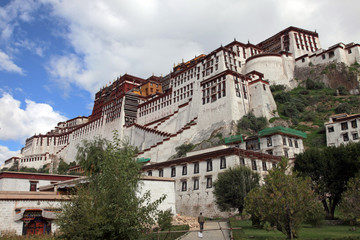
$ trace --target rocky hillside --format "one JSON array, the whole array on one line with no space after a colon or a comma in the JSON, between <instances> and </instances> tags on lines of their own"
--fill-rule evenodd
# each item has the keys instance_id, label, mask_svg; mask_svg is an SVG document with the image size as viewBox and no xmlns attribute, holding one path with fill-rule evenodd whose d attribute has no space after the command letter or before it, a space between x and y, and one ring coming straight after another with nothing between
<instances>
[{"instance_id":1,"label":"rocky hillside","mask_svg":"<svg viewBox=\"0 0 360 240\"><path fill-rule=\"evenodd\" d=\"M314 81L324 83L326 87L337 89L340 87L343 87L348 90L350 94L355 94L355 95L360 93L360 64L356 63L349 67L342 63L329 63L331 64L315 65L311 65L311 64L307 67L296 67L294 75L295 79L301 82L310 79Z\"/></svg>"}]
</instances>

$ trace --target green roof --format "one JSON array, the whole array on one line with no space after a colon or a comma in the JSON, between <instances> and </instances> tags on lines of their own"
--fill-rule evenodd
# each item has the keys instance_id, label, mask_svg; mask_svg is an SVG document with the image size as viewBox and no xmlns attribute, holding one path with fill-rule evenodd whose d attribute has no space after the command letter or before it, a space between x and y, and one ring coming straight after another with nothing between
<instances>
[{"instance_id":1,"label":"green roof","mask_svg":"<svg viewBox=\"0 0 360 240\"><path fill-rule=\"evenodd\" d=\"M150 158L146 158L142 157L143 158L137 158L137 163L145 163L150 161L151 159Z\"/></svg>"},{"instance_id":2,"label":"green roof","mask_svg":"<svg viewBox=\"0 0 360 240\"><path fill-rule=\"evenodd\" d=\"M231 136L224 139L225 140L225 144L232 143L232 142L236 142L240 141L243 142L243 138L242 135L234 135L236 136Z\"/></svg>"},{"instance_id":3,"label":"green roof","mask_svg":"<svg viewBox=\"0 0 360 240\"><path fill-rule=\"evenodd\" d=\"M271 135L275 133L282 133L290 135L298 136L299 137L306 138L307 136L308 135L304 132L297 130L288 128L281 126L275 126L277 127L270 128L266 128L260 131L259 132L258 134L260 137L268 135Z\"/></svg>"}]
</instances>

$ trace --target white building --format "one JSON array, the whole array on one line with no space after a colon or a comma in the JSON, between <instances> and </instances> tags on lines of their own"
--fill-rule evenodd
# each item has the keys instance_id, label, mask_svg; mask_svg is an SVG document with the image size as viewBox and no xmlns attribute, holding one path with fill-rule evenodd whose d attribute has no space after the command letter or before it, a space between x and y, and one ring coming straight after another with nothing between
<instances>
[{"instance_id":1,"label":"white building","mask_svg":"<svg viewBox=\"0 0 360 240\"><path fill-rule=\"evenodd\" d=\"M73 187L80 182L87 181L84 177L65 175L44 174L16 172L0 172L0 236L6 233L13 233L19 235L36 235L48 233L54 233L58 227L56 224L57 213L61 212L62 202L70 200L66 190ZM166 199L160 204L158 210L171 210L172 214L176 214L175 203L175 190L174 179L157 177L143 177L140 182L139 194L142 195L148 191L152 192L150 201L152 202L160 198L161 196L166 195Z\"/></svg>"},{"instance_id":2,"label":"white building","mask_svg":"<svg viewBox=\"0 0 360 240\"><path fill-rule=\"evenodd\" d=\"M344 113L330 116L329 122L325 123L326 133L327 146L334 146L338 147L342 144L346 144L350 142L358 142L359 140L360 118L360 114L353 114L351 115Z\"/></svg>"}]
</instances>

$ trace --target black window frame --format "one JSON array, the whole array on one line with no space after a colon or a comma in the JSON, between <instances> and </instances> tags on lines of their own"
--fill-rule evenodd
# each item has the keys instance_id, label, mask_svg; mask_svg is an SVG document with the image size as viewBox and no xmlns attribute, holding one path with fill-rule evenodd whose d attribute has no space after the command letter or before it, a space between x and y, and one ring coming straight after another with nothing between
<instances>
[{"instance_id":1,"label":"black window frame","mask_svg":"<svg viewBox=\"0 0 360 240\"><path fill-rule=\"evenodd\" d=\"M224 156L223 155L220 159L220 169L226 169L226 157Z\"/></svg>"},{"instance_id":2,"label":"black window frame","mask_svg":"<svg viewBox=\"0 0 360 240\"><path fill-rule=\"evenodd\" d=\"M199 190L199 178L194 178L193 190Z\"/></svg>"},{"instance_id":3,"label":"black window frame","mask_svg":"<svg viewBox=\"0 0 360 240\"><path fill-rule=\"evenodd\" d=\"M206 186L207 190L208 188L212 188L213 185L212 180L212 176L207 176L206 179Z\"/></svg>"},{"instance_id":4,"label":"black window frame","mask_svg":"<svg viewBox=\"0 0 360 240\"><path fill-rule=\"evenodd\" d=\"M253 171L257 171L257 167L256 160L252 159L254 160L251 160L252 169Z\"/></svg>"},{"instance_id":5,"label":"black window frame","mask_svg":"<svg viewBox=\"0 0 360 240\"><path fill-rule=\"evenodd\" d=\"M172 167L171 168L171 177L176 177L176 167L174 166Z\"/></svg>"},{"instance_id":6,"label":"black window frame","mask_svg":"<svg viewBox=\"0 0 360 240\"><path fill-rule=\"evenodd\" d=\"M267 171L268 169L267 168L266 161L262 161L262 165L263 171Z\"/></svg>"},{"instance_id":7,"label":"black window frame","mask_svg":"<svg viewBox=\"0 0 360 240\"><path fill-rule=\"evenodd\" d=\"M213 170L212 161L212 159L208 159L207 162L207 169L206 167L207 171L208 172L209 172Z\"/></svg>"},{"instance_id":8,"label":"black window frame","mask_svg":"<svg viewBox=\"0 0 360 240\"><path fill-rule=\"evenodd\" d=\"M199 162L195 162L194 165L194 174L198 174L199 172Z\"/></svg>"},{"instance_id":9,"label":"black window frame","mask_svg":"<svg viewBox=\"0 0 360 240\"><path fill-rule=\"evenodd\" d=\"M187 191L187 181L186 180L182 180L181 183L182 184L181 187L181 191L183 192Z\"/></svg>"},{"instance_id":10,"label":"black window frame","mask_svg":"<svg viewBox=\"0 0 360 240\"><path fill-rule=\"evenodd\" d=\"M159 169L158 172L159 170L159 175L158 173L159 177L163 177L163 173L164 173L163 169Z\"/></svg>"},{"instance_id":11,"label":"black window frame","mask_svg":"<svg viewBox=\"0 0 360 240\"><path fill-rule=\"evenodd\" d=\"M183 165L182 168L182 175L187 175L187 165Z\"/></svg>"}]
</instances>

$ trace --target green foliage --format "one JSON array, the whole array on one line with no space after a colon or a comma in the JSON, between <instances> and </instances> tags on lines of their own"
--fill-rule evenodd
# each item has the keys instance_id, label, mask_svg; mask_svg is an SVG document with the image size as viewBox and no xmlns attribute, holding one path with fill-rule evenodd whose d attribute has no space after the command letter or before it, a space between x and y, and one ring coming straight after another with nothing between
<instances>
[{"instance_id":1,"label":"green foliage","mask_svg":"<svg viewBox=\"0 0 360 240\"><path fill-rule=\"evenodd\" d=\"M162 231L171 229L172 226L171 221L172 223L172 219L173 213L172 215L171 210L168 210L164 211L159 211L158 216L158 218L157 222L159 226L159 227Z\"/></svg>"},{"instance_id":2,"label":"green foliage","mask_svg":"<svg viewBox=\"0 0 360 240\"><path fill-rule=\"evenodd\" d=\"M62 233L61 238L68 239L138 239L141 233L147 231L154 224L158 205L164 200L165 196L153 202L150 202L150 193L146 192L140 196L139 187L140 187L141 165L135 161L134 148L126 143L121 142L115 132L112 142L97 138L92 141L83 141L82 145L78 146L78 151L77 159L88 176L88 183L86 184L77 186L77 193L70 203L63 204L62 213L59 217L58 224Z\"/></svg>"},{"instance_id":3,"label":"green foliage","mask_svg":"<svg viewBox=\"0 0 360 240\"><path fill-rule=\"evenodd\" d=\"M335 225L337 226L329 225L324 225L320 227L315 228L308 225L304 223L300 232L299 240L331 240L329 239L336 240L360 240L360 229L353 231L349 231L351 226L345 225ZM243 220L236 220L234 216L228 220L230 220L230 224L232 228L242 228L238 230L233 230L233 239L236 240L250 239L263 240L274 240L285 239L284 235L280 232L276 230L270 231L264 229L258 228L254 228L251 223L251 221ZM237 234L234 232L237 231Z\"/></svg>"},{"instance_id":4,"label":"green foliage","mask_svg":"<svg viewBox=\"0 0 360 240\"><path fill-rule=\"evenodd\" d=\"M271 85L270 88L271 92L282 91L286 89L286 86L284 85L278 84L274 84L276 85Z\"/></svg>"},{"instance_id":5,"label":"green foliage","mask_svg":"<svg viewBox=\"0 0 360 240\"><path fill-rule=\"evenodd\" d=\"M289 92L281 92L277 94L274 97L274 99L276 102L283 103L289 102L291 98L291 96Z\"/></svg>"},{"instance_id":6,"label":"green foliage","mask_svg":"<svg viewBox=\"0 0 360 240\"><path fill-rule=\"evenodd\" d=\"M287 175L287 160L284 158L276 167L269 171L269 175L265 179L265 184L259 188L254 189L250 192L245 200L245 208L247 212L259 219L261 223L269 222L271 226L276 226L277 229L287 236L288 239L292 239L298 237L298 232L302 223L305 221L307 212L313 209L317 204L317 199L310 187L310 178L300 178L295 172L291 175Z\"/></svg>"},{"instance_id":7,"label":"green foliage","mask_svg":"<svg viewBox=\"0 0 360 240\"><path fill-rule=\"evenodd\" d=\"M323 83L311 80L312 79L307 79L305 83L306 87L306 89L311 90L317 90L325 88L325 85Z\"/></svg>"},{"instance_id":8,"label":"green foliage","mask_svg":"<svg viewBox=\"0 0 360 240\"><path fill-rule=\"evenodd\" d=\"M314 205L306 212L305 219L305 223L309 224L314 227L318 227L322 225L323 221L325 218L325 214L324 209L320 201L312 201L314 202L310 203Z\"/></svg>"},{"instance_id":9,"label":"green foliage","mask_svg":"<svg viewBox=\"0 0 360 240\"><path fill-rule=\"evenodd\" d=\"M66 174L68 170L69 166L63 159L60 159L60 161L57 169L57 173L60 174Z\"/></svg>"},{"instance_id":10,"label":"green foliage","mask_svg":"<svg viewBox=\"0 0 360 240\"><path fill-rule=\"evenodd\" d=\"M351 105L348 103L341 103L341 104L337 106L334 110L336 114L345 113L346 113L350 114L351 112Z\"/></svg>"},{"instance_id":11,"label":"green foliage","mask_svg":"<svg viewBox=\"0 0 360 240\"><path fill-rule=\"evenodd\" d=\"M187 152L189 152L194 149L195 145L191 143L187 144L183 144L175 148L176 152L177 152L176 155L177 158L183 157L185 156Z\"/></svg>"},{"instance_id":12,"label":"green foliage","mask_svg":"<svg viewBox=\"0 0 360 240\"><path fill-rule=\"evenodd\" d=\"M340 86L336 89L338 90L340 95L342 96L347 95L349 95L349 91L343 86Z\"/></svg>"},{"instance_id":13,"label":"green foliage","mask_svg":"<svg viewBox=\"0 0 360 240\"><path fill-rule=\"evenodd\" d=\"M214 189L213 193L215 197L215 201L219 208L223 211L227 211L237 209L241 215L244 207L244 200L250 190L259 186L259 174L244 166L236 166L238 167L228 169L224 172L219 174L217 179L214 183Z\"/></svg>"},{"instance_id":14,"label":"green foliage","mask_svg":"<svg viewBox=\"0 0 360 240\"><path fill-rule=\"evenodd\" d=\"M36 173L38 172L38 170L32 167L31 168L27 167L21 167L19 171L21 172L25 172Z\"/></svg>"},{"instance_id":15,"label":"green foliage","mask_svg":"<svg viewBox=\"0 0 360 240\"><path fill-rule=\"evenodd\" d=\"M268 123L267 124L267 119L264 117L255 117L255 115L251 112L246 115L245 115L237 122L238 132L244 131L248 131L248 130L252 131L256 133L263 129L267 127Z\"/></svg>"},{"instance_id":16,"label":"green foliage","mask_svg":"<svg viewBox=\"0 0 360 240\"><path fill-rule=\"evenodd\" d=\"M323 205L328 217L333 219L334 217L335 210L341 199L341 195L345 190L346 184L350 178L354 176L360 169L360 162L357 157L360 156L360 143L351 143L338 147L327 147L322 149L316 148L312 148L308 149L303 153L297 156L295 161L294 170L299 171L301 175L310 177L312 180L314 190L321 196Z\"/></svg>"},{"instance_id":17,"label":"green foliage","mask_svg":"<svg viewBox=\"0 0 360 240\"><path fill-rule=\"evenodd\" d=\"M339 206L340 211L343 217L348 220L355 221L356 223L356 219L360 217L360 207L359 203L360 195L360 177L358 176L349 180L348 182L346 191L344 192L342 196L342 200Z\"/></svg>"}]
</instances>

